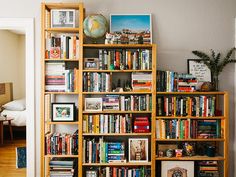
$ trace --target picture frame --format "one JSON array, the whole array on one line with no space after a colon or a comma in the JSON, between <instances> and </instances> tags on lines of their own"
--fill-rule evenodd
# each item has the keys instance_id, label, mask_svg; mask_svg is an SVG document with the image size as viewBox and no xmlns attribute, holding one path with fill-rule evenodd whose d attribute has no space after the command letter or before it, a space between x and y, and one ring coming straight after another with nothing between
<instances>
[{"instance_id":1,"label":"picture frame","mask_svg":"<svg viewBox=\"0 0 236 177\"><path fill-rule=\"evenodd\" d=\"M148 162L148 138L129 138L129 149L128 147L129 151L129 162Z\"/></svg>"},{"instance_id":2,"label":"picture frame","mask_svg":"<svg viewBox=\"0 0 236 177\"><path fill-rule=\"evenodd\" d=\"M84 58L84 69L86 70L90 70L99 69L99 59L97 58Z\"/></svg>"},{"instance_id":3,"label":"picture frame","mask_svg":"<svg viewBox=\"0 0 236 177\"><path fill-rule=\"evenodd\" d=\"M212 74L210 70L204 63L199 63L195 61L198 61L202 59L188 59L187 61L188 69L188 73L191 74L197 78L198 82L197 86L197 90L199 90L200 89L202 84L205 82L212 82Z\"/></svg>"},{"instance_id":4,"label":"picture frame","mask_svg":"<svg viewBox=\"0 0 236 177\"><path fill-rule=\"evenodd\" d=\"M170 177L176 176L187 177L193 177L194 175L194 161L162 161L161 164L161 176Z\"/></svg>"},{"instance_id":5,"label":"picture frame","mask_svg":"<svg viewBox=\"0 0 236 177\"><path fill-rule=\"evenodd\" d=\"M102 105L103 107L102 102L103 104L102 98L85 98L85 109L84 107L85 111L95 112L98 111L102 111Z\"/></svg>"},{"instance_id":6,"label":"picture frame","mask_svg":"<svg viewBox=\"0 0 236 177\"><path fill-rule=\"evenodd\" d=\"M54 122L71 122L75 121L75 103L52 103L52 114L51 121Z\"/></svg>"},{"instance_id":7,"label":"picture frame","mask_svg":"<svg viewBox=\"0 0 236 177\"><path fill-rule=\"evenodd\" d=\"M74 9L52 9L51 12L51 28L75 28L75 27L76 21L75 23L76 10Z\"/></svg>"},{"instance_id":8,"label":"picture frame","mask_svg":"<svg viewBox=\"0 0 236 177\"><path fill-rule=\"evenodd\" d=\"M151 14L110 14L110 33L114 33L118 35L121 35L121 38L128 38L129 43L138 43L139 40L138 37L142 36L143 42L143 43L147 44L151 44L152 42L152 21Z\"/></svg>"}]
</instances>

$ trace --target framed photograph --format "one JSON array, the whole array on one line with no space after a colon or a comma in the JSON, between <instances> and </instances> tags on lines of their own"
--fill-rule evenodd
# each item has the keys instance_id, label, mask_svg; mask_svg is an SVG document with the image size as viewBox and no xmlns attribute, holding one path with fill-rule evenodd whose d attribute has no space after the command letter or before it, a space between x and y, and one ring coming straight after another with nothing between
<instances>
[{"instance_id":1,"label":"framed photograph","mask_svg":"<svg viewBox=\"0 0 236 177\"><path fill-rule=\"evenodd\" d=\"M76 13L75 9L52 9L51 12L51 28L74 28L75 26L75 17Z\"/></svg>"},{"instance_id":2,"label":"framed photograph","mask_svg":"<svg viewBox=\"0 0 236 177\"><path fill-rule=\"evenodd\" d=\"M75 121L75 103L52 103L52 121L54 122L58 121L62 122L66 122Z\"/></svg>"},{"instance_id":3,"label":"framed photograph","mask_svg":"<svg viewBox=\"0 0 236 177\"><path fill-rule=\"evenodd\" d=\"M85 111L102 111L102 98L85 98Z\"/></svg>"},{"instance_id":4,"label":"framed photograph","mask_svg":"<svg viewBox=\"0 0 236 177\"><path fill-rule=\"evenodd\" d=\"M144 44L151 44L152 42L152 23L151 14L111 14L110 17L110 32L119 35L121 35L121 38L125 38L128 37L129 43L137 43L137 42L141 36Z\"/></svg>"},{"instance_id":5,"label":"framed photograph","mask_svg":"<svg viewBox=\"0 0 236 177\"><path fill-rule=\"evenodd\" d=\"M129 141L129 162L148 162L148 139L146 138L130 138Z\"/></svg>"},{"instance_id":6,"label":"framed photograph","mask_svg":"<svg viewBox=\"0 0 236 177\"><path fill-rule=\"evenodd\" d=\"M84 69L86 70L99 69L99 59L97 58L85 58L84 61Z\"/></svg>"},{"instance_id":7,"label":"framed photograph","mask_svg":"<svg viewBox=\"0 0 236 177\"><path fill-rule=\"evenodd\" d=\"M161 166L161 176L168 177L194 177L194 161L162 161Z\"/></svg>"}]
</instances>

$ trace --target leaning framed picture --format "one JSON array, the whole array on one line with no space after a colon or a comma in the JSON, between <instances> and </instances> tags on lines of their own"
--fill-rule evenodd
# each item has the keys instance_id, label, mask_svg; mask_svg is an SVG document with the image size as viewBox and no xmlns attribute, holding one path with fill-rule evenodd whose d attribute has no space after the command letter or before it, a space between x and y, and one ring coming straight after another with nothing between
<instances>
[{"instance_id":1,"label":"leaning framed picture","mask_svg":"<svg viewBox=\"0 0 236 177\"><path fill-rule=\"evenodd\" d=\"M75 103L52 103L52 121L55 122L70 122L75 121Z\"/></svg>"},{"instance_id":2,"label":"leaning framed picture","mask_svg":"<svg viewBox=\"0 0 236 177\"><path fill-rule=\"evenodd\" d=\"M194 161L162 161L161 166L161 176L168 177L194 177Z\"/></svg>"},{"instance_id":3,"label":"leaning framed picture","mask_svg":"<svg viewBox=\"0 0 236 177\"><path fill-rule=\"evenodd\" d=\"M148 162L148 138L129 138L129 162Z\"/></svg>"},{"instance_id":4,"label":"leaning framed picture","mask_svg":"<svg viewBox=\"0 0 236 177\"><path fill-rule=\"evenodd\" d=\"M89 112L93 111L91 112L98 111L102 111L102 105L103 101L102 103L102 98L85 98L85 111L91 111Z\"/></svg>"},{"instance_id":5,"label":"leaning framed picture","mask_svg":"<svg viewBox=\"0 0 236 177\"><path fill-rule=\"evenodd\" d=\"M210 70L204 63L196 62L202 60L200 59L189 59L187 60L188 68L188 73L191 74L196 77L198 81L197 88L198 89L200 89L201 85L205 82L211 82L212 80L212 75Z\"/></svg>"},{"instance_id":6,"label":"leaning framed picture","mask_svg":"<svg viewBox=\"0 0 236 177\"><path fill-rule=\"evenodd\" d=\"M75 26L75 22L76 10L74 9L52 9L51 12L51 28L74 28Z\"/></svg>"},{"instance_id":7,"label":"leaning framed picture","mask_svg":"<svg viewBox=\"0 0 236 177\"><path fill-rule=\"evenodd\" d=\"M86 70L90 70L99 69L99 59L97 58L84 58L84 69Z\"/></svg>"},{"instance_id":8,"label":"leaning framed picture","mask_svg":"<svg viewBox=\"0 0 236 177\"><path fill-rule=\"evenodd\" d=\"M129 43L137 43L137 42L141 36L144 44L151 44L152 42L152 21L151 14L111 14L110 17L110 33L115 33L113 34L121 35L121 37L128 37L129 41Z\"/></svg>"}]
</instances>

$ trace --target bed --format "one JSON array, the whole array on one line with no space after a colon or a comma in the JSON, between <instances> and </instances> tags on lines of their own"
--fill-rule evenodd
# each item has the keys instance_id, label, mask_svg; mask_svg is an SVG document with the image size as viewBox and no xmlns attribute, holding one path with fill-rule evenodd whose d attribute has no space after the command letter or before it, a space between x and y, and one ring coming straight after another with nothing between
<instances>
[{"instance_id":1,"label":"bed","mask_svg":"<svg viewBox=\"0 0 236 177\"><path fill-rule=\"evenodd\" d=\"M13 87L12 83L0 83L0 116L2 116L6 115L7 117L11 117L15 119L11 122L13 130L13 131L18 130L22 131L26 131L26 118L27 116L25 106L25 102L23 99L17 100L13 100Z\"/></svg>"}]
</instances>

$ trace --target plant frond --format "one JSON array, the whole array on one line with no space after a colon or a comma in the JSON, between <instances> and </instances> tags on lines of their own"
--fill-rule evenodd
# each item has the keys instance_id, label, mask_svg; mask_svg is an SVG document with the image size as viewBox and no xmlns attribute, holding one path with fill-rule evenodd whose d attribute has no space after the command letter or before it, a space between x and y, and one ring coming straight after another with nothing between
<instances>
[{"instance_id":1,"label":"plant frond","mask_svg":"<svg viewBox=\"0 0 236 177\"><path fill-rule=\"evenodd\" d=\"M225 57L224 59L223 57L223 62L225 60L229 60L231 56L236 49L236 48L231 48L228 52L226 56Z\"/></svg>"},{"instance_id":2,"label":"plant frond","mask_svg":"<svg viewBox=\"0 0 236 177\"><path fill-rule=\"evenodd\" d=\"M198 51L192 51L192 53L202 59L205 59L210 60L210 57L206 54L204 52Z\"/></svg>"}]
</instances>

